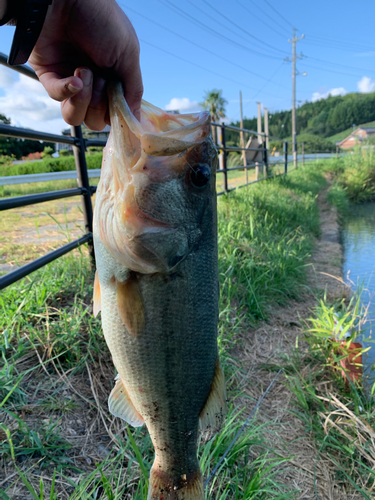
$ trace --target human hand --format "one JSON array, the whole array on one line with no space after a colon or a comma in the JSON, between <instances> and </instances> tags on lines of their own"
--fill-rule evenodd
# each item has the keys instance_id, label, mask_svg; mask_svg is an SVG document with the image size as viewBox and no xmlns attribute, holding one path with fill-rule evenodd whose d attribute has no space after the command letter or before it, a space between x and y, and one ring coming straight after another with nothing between
<instances>
[{"instance_id":1,"label":"human hand","mask_svg":"<svg viewBox=\"0 0 375 500\"><path fill-rule=\"evenodd\" d=\"M102 130L109 121L109 117L106 90L106 80L115 79L122 81L126 99L133 113L139 118L143 89L139 58L139 44L134 28L115 0L54 0L48 11L41 33L29 59L31 65L51 98L61 102L63 119L70 125L79 125L84 121L86 126L94 130Z\"/></svg>"}]
</instances>

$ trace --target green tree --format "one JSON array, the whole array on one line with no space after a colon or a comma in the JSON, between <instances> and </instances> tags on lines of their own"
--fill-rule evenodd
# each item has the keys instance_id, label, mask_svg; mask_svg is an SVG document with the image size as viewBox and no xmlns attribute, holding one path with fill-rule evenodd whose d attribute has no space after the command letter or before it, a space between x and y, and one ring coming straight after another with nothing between
<instances>
[{"instance_id":1,"label":"green tree","mask_svg":"<svg viewBox=\"0 0 375 500\"><path fill-rule=\"evenodd\" d=\"M219 122L220 118L224 118L226 112L225 107L228 101L222 97L222 90L214 89L210 91L205 91L204 100L200 105L204 109L210 112L212 121Z\"/></svg>"},{"instance_id":2,"label":"green tree","mask_svg":"<svg viewBox=\"0 0 375 500\"><path fill-rule=\"evenodd\" d=\"M222 97L222 90L214 89L210 91L205 91L204 100L200 105L205 110L209 111L211 118L213 122L219 122L222 117L223 119L226 115L225 107L228 101ZM216 143L215 128L216 127L212 127L212 136L215 143Z\"/></svg>"}]
</instances>

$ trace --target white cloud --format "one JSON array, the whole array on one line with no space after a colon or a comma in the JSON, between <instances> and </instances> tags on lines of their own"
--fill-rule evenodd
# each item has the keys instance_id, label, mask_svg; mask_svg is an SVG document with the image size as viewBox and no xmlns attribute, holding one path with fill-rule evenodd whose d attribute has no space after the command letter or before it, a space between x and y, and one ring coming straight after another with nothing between
<instances>
[{"instance_id":1,"label":"white cloud","mask_svg":"<svg viewBox=\"0 0 375 500\"><path fill-rule=\"evenodd\" d=\"M364 76L362 78L357 84L358 91L362 93L367 93L374 92L375 90L375 80L372 80L370 77Z\"/></svg>"},{"instance_id":2,"label":"white cloud","mask_svg":"<svg viewBox=\"0 0 375 500\"><path fill-rule=\"evenodd\" d=\"M330 96L335 96L344 95L348 92L342 87L338 88L336 88L329 90L325 92L314 92L312 96L312 102L318 101L318 100L327 98Z\"/></svg>"},{"instance_id":3,"label":"white cloud","mask_svg":"<svg viewBox=\"0 0 375 500\"><path fill-rule=\"evenodd\" d=\"M32 79L26 75L20 74L19 76L19 80L15 83L14 87L17 91L28 92L32 92L36 94L45 96L48 95L43 86L39 81Z\"/></svg>"},{"instance_id":4,"label":"white cloud","mask_svg":"<svg viewBox=\"0 0 375 500\"><path fill-rule=\"evenodd\" d=\"M42 131L60 134L62 129L67 127L61 116L60 103L51 99L48 95L41 83L26 76L15 72L5 67L0 66L0 85L2 92L0 99L0 112L10 118L12 125Z\"/></svg>"},{"instance_id":5,"label":"white cloud","mask_svg":"<svg viewBox=\"0 0 375 500\"><path fill-rule=\"evenodd\" d=\"M169 103L165 105L165 109L168 111L177 110L181 112L188 112L201 111L198 101L190 101L190 99L186 97L182 98L173 97Z\"/></svg>"},{"instance_id":6,"label":"white cloud","mask_svg":"<svg viewBox=\"0 0 375 500\"><path fill-rule=\"evenodd\" d=\"M16 81L16 75L14 71L4 66L0 66L0 87L3 88L10 86Z\"/></svg>"}]
</instances>

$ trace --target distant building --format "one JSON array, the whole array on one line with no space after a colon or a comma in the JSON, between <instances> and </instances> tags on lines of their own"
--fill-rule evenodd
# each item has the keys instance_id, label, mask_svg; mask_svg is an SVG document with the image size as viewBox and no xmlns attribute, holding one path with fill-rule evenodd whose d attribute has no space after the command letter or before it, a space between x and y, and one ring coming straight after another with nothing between
<instances>
[{"instance_id":1,"label":"distant building","mask_svg":"<svg viewBox=\"0 0 375 500\"><path fill-rule=\"evenodd\" d=\"M349 149L353 148L357 144L361 145L365 139L374 134L375 134L375 127L358 127L355 131L343 140L336 144L342 149Z\"/></svg>"},{"instance_id":2,"label":"distant building","mask_svg":"<svg viewBox=\"0 0 375 500\"><path fill-rule=\"evenodd\" d=\"M89 129L84 125L82 125L82 132L84 137L87 138L103 139L107 140L108 139L111 127L107 124L104 129L100 131L94 131ZM56 143L55 147L55 151L58 152L61 150L73 151L73 147L68 144ZM62 130L62 135L67 136L71 136L71 128L66 129Z\"/></svg>"}]
</instances>

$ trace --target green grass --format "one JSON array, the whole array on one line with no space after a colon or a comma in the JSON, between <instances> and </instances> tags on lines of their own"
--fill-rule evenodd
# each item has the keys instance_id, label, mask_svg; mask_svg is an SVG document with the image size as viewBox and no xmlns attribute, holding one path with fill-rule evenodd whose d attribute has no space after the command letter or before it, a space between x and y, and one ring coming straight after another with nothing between
<instances>
[{"instance_id":1,"label":"green grass","mask_svg":"<svg viewBox=\"0 0 375 500\"><path fill-rule=\"evenodd\" d=\"M293 413L304 425L306 433L314 438L317 450L317 461L322 457L328 458L333 467L336 480L344 484L361 498L372 499L375 485L375 449L373 435L375 420L374 385L371 391L371 396L356 382L352 382L342 369L340 361L348 357L347 344L341 344L346 336L355 342L360 331L366 337L366 307L361 304L360 291L350 297L346 297L335 302L329 302L326 296L319 301L304 329L304 336L310 348L306 356L302 356L297 348L288 367L287 383L294 396L295 406ZM316 174L323 173L329 177L331 185L328 194L329 201L336 206L341 214L345 214L353 201L357 203L374 200L375 184L375 156L370 152L365 152L358 148L353 154L344 158L321 161L315 163L314 167ZM364 354L362 349L356 354Z\"/></svg>"},{"instance_id":2,"label":"green grass","mask_svg":"<svg viewBox=\"0 0 375 500\"><path fill-rule=\"evenodd\" d=\"M330 195L330 200L337 205L339 209L345 210L348 206L348 202L360 203L375 200L375 153L371 150L364 150L360 147L356 147L353 153L341 158L333 158L329 160L319 161L315 163L315 168L321 172L329 174L334 182L332 188L333 192Z\"/></svg>"},{"instance_id":3,"label":"green grass","mask_svg":"<svg viewBox=\"0 0 375 500\"><path fill-rule=\"evenodd\" d=\"M315 199L318 192L326 183L324 177L312 168L295 171L292 176L279 178L236 191L227 198L219 199L219 268L224 289L222 294L229 306L235 298L240 298L240 308L244 308L250 321L267 317L269 304L277 303L282 304L301 293L304 281L307 261L312 251L314 238L319 235L319 217Z\"/></svg>"},{"instance_id":4,"label":"green grass","mask_svg":"<svg viewBox=\"0 0 375 500\"><path fill-rule=\"evenodd\" d=\"M101 496L119 500L125 491L136 499L144 499L153 452L147 432L143 429L131 430L132 439L118 418L113 424L106 403L115 374L101 330L100 321L92 316L93 275L85 249L81 249L47 266L4 290L0 296L0 347L4 367L0 384L0 401L2 442L0 453L33 498L95 499ZM238 333L266 317L275 303L283 304L303 293L306 280L306 266L319 230L319 216L315 201L318 191L326 185L324 177L311 166L288 175L245 188L219 198L219 253L221 286L219 328L219 346L227 383L229 399L234 402L238 394L238 363L231 352L238 342ZM285 460L274 455L271 434L278 431L271 422L259 427L254 421L243 433L222 465L207 494L219 499L285 499L295 496L294 487L284 488L277 473ZM246 416L233 408L223 430L211 441L200 444L199 453L203 472L208 475L220 458ZM98 457L102 439L109 439L107 458L88 459L84 452L87 442L92 455ZM11 479L5 488L5 495L9 495L13 483ZM43 470L43 479L38 475Z\"/></svg>"},{"instance_id":5,"label":"green grass","mask_svg":"<svg viewBox=\"0 0 375 500\"><path fill-rule=\"evenodd\" d=\"M318 357L311 361L308 366L309 370L288 375L288 385L295 397L296 405L294 415L303 422L306 432L314 437L317 448L317 459L322 455L326 456L334 466L334 473L339 482L346 484L362 498L369 500L373 498L373 489L375 482L374 466L375 462L375 451L371 437L375 423L375 404L364 394L355 388L351 394L345 393L339 381L332 385L332 374L322 367L324 360ZM331 388L330 394L324 390L329 383Z\"/></svg>"}]
</instances>

